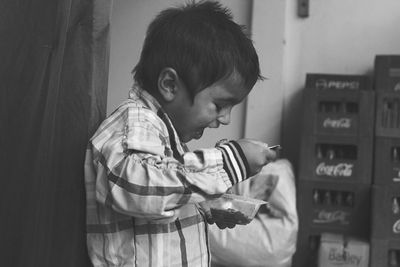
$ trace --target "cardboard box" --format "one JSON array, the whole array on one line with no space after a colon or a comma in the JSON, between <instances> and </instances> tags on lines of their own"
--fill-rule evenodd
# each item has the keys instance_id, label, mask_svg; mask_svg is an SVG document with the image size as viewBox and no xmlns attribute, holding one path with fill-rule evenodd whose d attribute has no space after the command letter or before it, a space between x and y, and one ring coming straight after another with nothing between
<instances>
[{"instance_id":1,"label":"cardboard box","mask_svg":"<svg viewBox=\"0 0 400 267\"><path fill-rule=\"evenodd\" d=\"M321 232L314 228L299 228L299 232L297 242L297 248L292 260L292 267L315 267L342 266L358 266L356 267L368 266L369 256L369 244L362 239L352 236L343 235L339 233L329 232ZM371 265L371 267L383 267L387 265ZM343 246L346 245L345 253L343 253ZM332 239L336 242L332 245Z\"/></svg>"},{"instance_id":2,"label":"cardboard box","mask_svg":"<svg viewBox=\"0 0 400 267\"><path fill-rule=\"evenodd\" d=\"M320 246L318 256L318 267L335 267L339 266L344 267L368 267L369 263L369 244L368 242L350 237L346 237L342 235L327 233L323 233L321 236Z\"/></svg>"}]
</instances>

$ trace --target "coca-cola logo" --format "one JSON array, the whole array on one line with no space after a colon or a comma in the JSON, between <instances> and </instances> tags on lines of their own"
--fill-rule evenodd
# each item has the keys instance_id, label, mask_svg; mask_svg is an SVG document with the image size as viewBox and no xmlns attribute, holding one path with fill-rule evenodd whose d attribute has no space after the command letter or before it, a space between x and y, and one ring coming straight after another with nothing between
<instances>
[{"instance_id":1,"label":"coca-cola logo","mask_svg":"<svg viewBox=\"0 0 400 267\"><path fill-rule=\"evenodd\" d=\"M317 167L315 171L317 175L322 175L340 177L349 177L352 175L352 171L354 164L348 163L339 163L335 165L329 165L324 162L320 162Z\"/></svg>"},{"instance_id":2,"label":"coca-cola logo","mask_svg":"<svg viewBox=\"0 0 400 267\"><path fill-rule=\"evenodd\" d=\"M397 91L395 92L400 91L400 82L398 83L394 86L394 91Z\"/></svg>"},{"instance_id":3,"label":"coca-cola logo","mask_svg":"<svg viewBox=\"0 0 400 267\"><path fill-rule=\"evenodd\" d=\"M342 118L336 119L326 118L323 122L323 127L326 128L350 128L351 126L351 119L349 118Z\"/></svg>"},{"instance_id":4,"label":"coca-cola logo","mask_svg":"<svg viewBox=\"0 0 400 267\"><path fill-rule=\"evenodd\" d=\"M393 233L398 234L400 233L400 219L398 220L394 223L392 228L393 232Z\"/></svg>"},{"instance_id":5,"label":"coca-cola logo","mask_svg":"<svg viewBox=\"0 0 400 267\"><path fill-rule=\"evenodd\" d=\"M340 266L344 265L359 266L361 262L362 258L361 256L352 254L348 251L343 249L331 248L329 251L328 257L329 261L333 263L335 265L340 265Z\"/></svg>"},{"instance_id":6,"label":"coca-cola logo","mask_svg":"<svg viewBox=\"0 0 400 267\"><path fill-rule=\"evenodd\" d=\"M338 222L343 225L345 225L349 224L349 222L348 218L350 214L347 212L340 210L333 211L319 210L321 211L317 211L317 213L316 218L313 219L313 223L321 224L325 224Z\"/></svg>"},{"instance_id":7,"label":"coca-cola logo","mask_svg":"<svg viewBox=\"0 0 400 267\"><path fill-rule=\"evenodd\" d=\"M395 177L394 177L391 179L395 182L400 182L400 168L394 167L393 170Z\"/></svg>"}]
</instances>

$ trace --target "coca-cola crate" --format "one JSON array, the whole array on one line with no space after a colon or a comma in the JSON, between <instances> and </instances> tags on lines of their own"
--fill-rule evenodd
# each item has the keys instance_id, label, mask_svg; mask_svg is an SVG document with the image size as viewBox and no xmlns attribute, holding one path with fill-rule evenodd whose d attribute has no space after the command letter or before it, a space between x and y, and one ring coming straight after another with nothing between
<instances>
[{"instance_id":1,"label":"coca-cola crate","mask_svg":"<svg viewBox=\"0 0 400 267\"><path fill-rule=\"evenodd\" d=\"M376 99L376 107L375 130L376 136L391 137L396 137L400 138L400 93L392 93L378 92Z\"/></svg>"},{"instance_id":2,"label":"coca-cola crate","mask_svg":"<svg viewBox=\"0 0 400 267\"><path fill-rule=\"evenodd\" d=\"M357 75L337 74L315 73L308 73L306 76L306 88L316 88L322 90L327 90L325 89L334 90L372 90L372 85L370 77L363 75Z\"/></svg>"},{"instance_id":3,"label":"coca-cola crate","mask_svg":"<svg viewBox=\"0 0 400 267\"><path fill-rule=\"evenodd\" d=\"M370 194L371 186L366 184L350 183L325 182L317 181L299 181L298 185L297 194L299 225L299 229L312 229L312 232L329 232L354 236L361 238L368 238L370 234L370 209L371 201Z\"/></svg>"},{"instance_id":4,"label":"coca-cola crate","mask_svg":"<svg viewBox=\"0 0 400 267\"><path fill-rule=\"evenodd\" d=\"M374 156L375 154L374 165L374 173L373 180L374 184L383 185L400 185L400 138L376 137L375 140L375 149Z\"/></svg>"},{"instance_id":5,"label":"coca-cola crate","mask_svg":"<svg viewBox=\"0 0 400 267\"><path fill-rule=\"evenodd\" d=\"M297 238L296 251L293 257L292 262L292 267L317 267L318 263L318 251L320 243L321 233L319 229L308 228L304 228L299 225L299 230Z\"/></svg>"},{"instance_id":6,"label":"coca-cola crate","mask_svg":"<svg viewBox=\"0 0 400 267\"><path fill-rule=\"evenodd\" d=\"M327 181L338 182L356 182L370 184L372 179L372 165L373 137L338 136L318 135L303 135L301 145L299 171L299 180L306 180Z\"/></svg>"},{"instance_id":7,"label":"coca-cola crate","mask_svg":"<svg viewBox=\"0 0 400 267\"><path fill-rule=\"evenodd\" d=\"M396 92L400 93L400 55L377 55L375 58L375 79L374 84L375 90L379 91Z\"/></svg>"},{"instance_id":8,"label":"coca-cola crate","mask_svg":"<svg viewBox=\"0 0 400 267\"><path fill-rule=\"evenodd\" d=\"M364 90L321 90L314 88L306 88L304 94L304 107L305 111L303 117L304 133L310 135L324 134L329 135L371 136L374 136L375 100L375 92Z\"/></svg>"},{"instance_id":9,"label":"coca-cola crate","mask_svg":"<svg viewBox=\"0 0 400 267\"><path fill-rule=\"evenodd\" d=\"M396 239L400 240L400 186L388 186L372 185L372 212L371 235L374 238L385 238Z\"/></svg>"},{"instance_id":10,"label":"coca-cola crate","mask_svg":"<svg viewBox=\"0 0 400 267\"><path fill-rule=\"evenodd\" d=\"M400 267L400 240L384 239L378 239L372 238L370 241L371 246L370 255L370 267Z\"/></svg>"}]
</instances>

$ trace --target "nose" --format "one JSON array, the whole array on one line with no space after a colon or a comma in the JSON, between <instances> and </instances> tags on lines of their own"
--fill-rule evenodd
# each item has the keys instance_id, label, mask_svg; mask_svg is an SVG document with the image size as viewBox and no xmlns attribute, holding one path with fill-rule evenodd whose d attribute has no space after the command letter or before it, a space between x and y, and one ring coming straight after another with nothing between
<instances>
[{"instance_id":1,"label":"nose","mask_svg":"<svg viewBox=\"0 0 400 267\"><path fill-rule=\"evenodd\" d=\"M218 122L222 124L223 125L228 125L231 121L230 117L231 113L231 109L229 109L231 108L227 109L223 112L217 117Z\"/></svg>"}]
</instances>

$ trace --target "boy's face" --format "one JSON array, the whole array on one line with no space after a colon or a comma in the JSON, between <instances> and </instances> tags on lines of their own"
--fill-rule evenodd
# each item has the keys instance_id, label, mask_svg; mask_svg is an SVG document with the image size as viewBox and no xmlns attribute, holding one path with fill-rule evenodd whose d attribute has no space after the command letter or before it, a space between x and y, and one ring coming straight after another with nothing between
<instances>
[{"instance_id":1,"label":"boy's face","mask_svg":"<svg viewBox=\"0 0 400 267\"><path fill-rule=\"evenodd\" d=\"M233 106L241 102L248 94L250 90L243 87L241 79L238 75L232 75L228 78L218 82L204 89L196 94L193 101L186 88L181 81L177 83L178 90L177 90L173 101L163 107L168 114L182 142L186 143L193 139L199 139L203 134L205 128L218 128L221 124L226 125L230 123L230 114Z\"/></svg>"}]
</instances>

